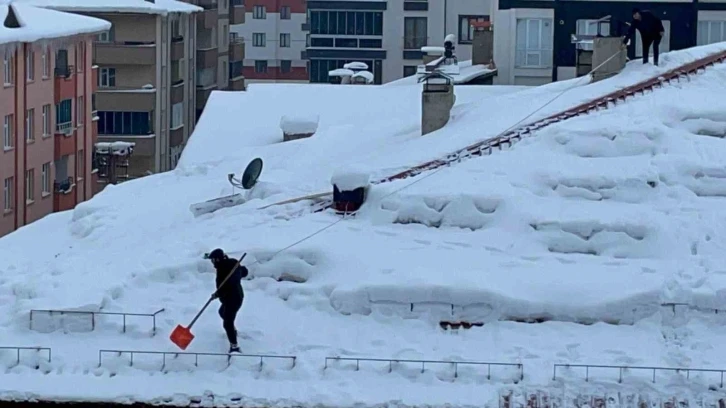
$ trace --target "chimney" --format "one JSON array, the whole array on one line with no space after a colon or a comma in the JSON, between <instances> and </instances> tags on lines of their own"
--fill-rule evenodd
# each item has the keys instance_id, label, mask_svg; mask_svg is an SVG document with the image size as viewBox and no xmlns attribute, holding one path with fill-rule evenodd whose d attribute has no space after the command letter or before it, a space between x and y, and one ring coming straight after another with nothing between
<instances>
[{"instance_id":1,"label":"chimney","mask_svg":"<svg viewBox=\"0 0 726 408\"><path fill-rule=\"evenodd\" d=\"M8 4L8 12L4 21L4 27L7 28L21 28L22 26L19 21L17 17L16 10L15 12L14 7L12 4Z\"/></svg>"},{"instance_id":2,"label":"chimney","mask_svg":"<svg viewBox=\"0 0 726 408\"><path fill-rule=\"evenodd\" d=\"M493 66L493 28L491 22L487 21L480 22L472 20L470 24L474 27L474 35L472 45L472 65L482 65Z\"/></svg>"}]
</instances>

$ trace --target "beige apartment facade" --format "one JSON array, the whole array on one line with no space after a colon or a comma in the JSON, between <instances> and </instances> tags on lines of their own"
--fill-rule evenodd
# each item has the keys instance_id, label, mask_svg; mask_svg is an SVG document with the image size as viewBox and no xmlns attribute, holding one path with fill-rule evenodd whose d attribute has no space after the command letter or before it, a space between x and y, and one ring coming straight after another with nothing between
<instances>
[{"instance_id":1,"label":"beige apartment facade","mask_svg":"<svg viewBox=\"0 0 726 408\"><path fill-rule=\"evenodd\" d=\"M196 124L196 80L195 76L196 56L195 46L196 28L196 16L192 13L170 13L165 14L113 13L83 13L112 22L112 29L98 37L94 47L93 61L98 67L98 85L95 102L99 120L99 142L109 142L122 141L135 143L134 152L129 161L128 176L132 178L172 170Z\"/></svg>"},{"instance_id":2,"label":"beige apartment facade","mask_svg":"<svg viewBox=\"0 0 726 408\"><path fill-rule=\"evenodd\" d=\"M196 120L200 116L212 91L217 90L245 90L245 79L242 71L245 53L244 40L234 33L230 33L230 25L236 25L243 24L245 20L245 6L241 0L190 0L191 3L200 7L204 10L197 14L197 63Z\"/></svg>"}]
</instances>

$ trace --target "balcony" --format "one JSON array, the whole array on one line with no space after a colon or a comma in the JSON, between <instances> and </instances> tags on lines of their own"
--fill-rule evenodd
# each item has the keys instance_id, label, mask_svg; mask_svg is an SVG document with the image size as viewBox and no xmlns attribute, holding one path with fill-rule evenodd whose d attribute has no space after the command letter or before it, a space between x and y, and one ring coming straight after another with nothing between
<instances>
[{"instance_id":1,"label":"balcony","mask_svg":"<svg viewBox=\"0 0 726 408\"><path fill-rule=\"evenodd\" d=\"M181 59L184 57L184 53L185 43L183 38L177 38L172 41L170 49L170 58L173 62Z\"/></svg>"},{"instance_id":2,"label":"balcony","mask_svg":"<svg viewBox=\"0 0 726 408\"><path fill-rule=\"evenodd\" d=\"M152 42L147 43L135 42L98 42L94 44L94 63L102 65L113 65L117 64L132 65L153 65L156 61L156 45Z\"/></svg>"},{"instance_id":3,"label":"balcony","mask_svg":"<svg viewBox=\"0 0 726 408\"><path fill-rule=\"evenodd\" d=\"M56 160L63 156L75 154L76 148L76 141L75 134L72 122L61 123L55 125L56 127L54 141L54 156Z\"/></svg>"},{"instance_id":4,"label":"balcony","mask_svg":"<svg viewBox=\"0 0 726 408\"><path fill-rule=\"evenodd\" d=\"M99 88L96 92L96 108L100 111L151 111L155 109L156 105L156 88L116 87L114 88Z\"/></svg>"},{"instance_id":5,"label":"balcony","mask_svg":"<svg viewBox=\"0 0 726 408\"><path fill-rule=\"evenodd\" d=\"M201 47L197 49L197 56L196 54L197 62L197 69L213 68L217 66L218 51L217 47L201 49Z\"/></svg>"},{"instance_id":6,"label":"balcony","mask_svg":"<svg viewBox=\"0 0 726 408\"><path fill-rule=\"evenodd\" d=\"M216 90L218 86L214 85L205 88L197 87L196 94L196 101L197 109L201 109L205 106L208 99L212 91Z\"/></svg>"},{"instance_id":7,"label":"balcony","mask_svg":"<svg viewBox=\"0 0 726 408\"><path fill-rule=\"evenodd\" d=\"M172 83L170 94L171 99L171 103L174 104L184 101L184 94L185 88L183 80L179 80Z\"/></svg>"},{"instance_id":8,"label":"balcony","mask_svg":"<svg viewBox=\"0 0 726 408\"><path fill-rule=\"evenodd\" d=\"M244 39L235 35L230 35L229 54L229 61L240 61L244 60L245 56L245 46Z\"/></svg>"},{"instance_id":9,"label":"balcony","mask_svg":"<svg viewBox=\"0 0 726 408\"><path fill-rule=\"evenodd\" d=\"M57 102L61 100L75 97L76 93L76 77L73 76L74 68L72 65L58 65L54 70L54 93L55 101Z\"/></svg>"},{"instance_id":10,"label":"balcony","mask_svg":"<svg viewBox=\"0 0 726 408\"><path fill-rule=\"evenodd\" d=\"M245 23L245 6L242 4L238 5L233 2L230 4L229 21L229 25L237 24L241 24Z\"/></svg>"},{"instance_id":11,"label":"balcony","mask_svg":"<svg viewBox=\"0 0 726 408\"><path fill-rule=\"evenodd\" d=\"M69 178L54 182L54 198L53 203L55 212L69 210L74 208L76 204L76 199L75 194L72 194L76 185L73 177L67 177Z\"/></svg>"},{"instance_id":12,"label":"balcony","mask_svg":"<svg viewBox=\"0 0 726 408\"><path fill-rule=\"evenodd\" d=\"M98 82L99 67L97 65L93 65L92 70L92 83L93 93L96 90Z\"/></svg>"},{"instance_id":13,"label":"balcony","mask_svg":"<svg viewBox=\"0 0 726 408\"><path fill-rule=\"evenodd\" d=\"M228 90L235 91L244 91L245 89L245 77L240 75L240 76L235 77L229 79L229 85Z\"/></svg>"},{"instance_id":14,"label":"balcony","mask_svg":"<svg viewBox=\"0 0 726 408\"><path fill-rule=\"evenodd\" d=\"M199 0L198 4L197 5L205 10L215 10L218 8L218 4L217 0Z\"/></svg>"},{"instance_id":15,"label":"balcony","mask_svg":"<svg viewBox=\"0 0 726 408\"><path fill-rule=\"evenodd\" d=\"M184 140L184 127L182 126L175 129L170 130L170 138L169 143L170 147L175 147L183 144Z\"/></svg>"},{"instance_id":16,"label":"balcony","mask_svg":"<svg viewBox=\"0 0 726 408\"><path fill-rule=\"evenodd\" d=\"M197 14L197 24L198 28L203 28L209 30L217 26L218 22L218 12L216 8L215 9L205 10L202 12Z\"/></svg>"}]
</instances>

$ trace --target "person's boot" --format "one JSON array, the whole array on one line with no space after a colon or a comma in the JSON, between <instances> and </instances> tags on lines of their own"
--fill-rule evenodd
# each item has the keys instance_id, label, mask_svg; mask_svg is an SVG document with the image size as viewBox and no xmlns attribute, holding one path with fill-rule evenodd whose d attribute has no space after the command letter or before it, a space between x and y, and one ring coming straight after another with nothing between
<instances>
[{"instance_id":1,"label":"person's boot","mask_svg":"<svg viewBox=\"0 0 726 408\"><path fill-rule=\"evenodd\" d=\"M230 344L230 348L229 353L241 353L241 352L238 345L236 344Z\"/></svg>"}]
</instances>

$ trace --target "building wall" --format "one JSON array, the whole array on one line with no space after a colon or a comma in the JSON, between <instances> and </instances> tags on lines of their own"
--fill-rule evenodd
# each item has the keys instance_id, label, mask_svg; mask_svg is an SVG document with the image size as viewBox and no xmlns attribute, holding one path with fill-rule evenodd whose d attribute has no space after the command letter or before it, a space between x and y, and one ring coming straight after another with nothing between
<instances>
[{"instance_id":1,"label":"building wall","mask_svg":"<svg viewBox=\"0 0 726 408\"><path fill-rule=\"evenodd\" d=\"M301 29L307 18L305 3L301 0L247 0L245 4L246 8L245 23L240 25L233 25L231 30L244 38L245 46L245 55L243 73L247 82L307 82L308 78L306 61L302 59L302 54L306 47L306 32ZM253 33L264 33L266 37L266 45L262 47L253 46ZM254 13L255 6L266 6L266 19L254 19ZM280 47L280 37L282 33L291 35L289 47ZM280 19L280 10L282 6L290 6L290 19ZM255 61L267 61L267 72L258 72L255 68ZM281 72L280 67L280 61L291 61L291 72Z\"/></svg>"},{"instance_id":2,"label":"building wall","mask_svg":"<svg viewBox=\"0 0 726 408\"><path fill-rule=\"evenodd\" d=\"M91 110L92 90L91 48L92 36L74 37L30 44L16 44L0 46L0 55L13 55L13 85L3 86L0 90L0 119L3 123L6 115L13 114L13 148L0 150L0 187L3 191L0 224L0 237L54 211L72 209L77 203L89 199L93 190L91 173L92 141L93 131ZM71 119L73 130L68 136L56 133L56 103L65 99L71 99ZM77 183L67 195L56 192L55 183L59 169L61 153L68 154L66 174ZM55 73L57 49L67 49L70 75L61 77ZM5 211L4 180L13 176L12 193L13 197L12 210ZM43 134L43 108L50 105L49 134ZM43 191L43 164L48 164L48 191ZM43 50L47 50L47 75L43 75ZM26 124L26 116L30 109L34 110L30 125ZM83 99L83 109L78 111L78 99ZM26 184L26 176L32 169L32 179ZM29 77L25 67L32 69L33 75Z\"/></svg>"}]
</instances>

